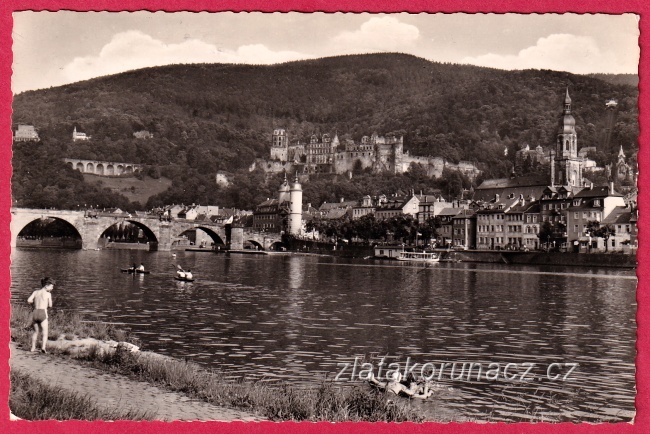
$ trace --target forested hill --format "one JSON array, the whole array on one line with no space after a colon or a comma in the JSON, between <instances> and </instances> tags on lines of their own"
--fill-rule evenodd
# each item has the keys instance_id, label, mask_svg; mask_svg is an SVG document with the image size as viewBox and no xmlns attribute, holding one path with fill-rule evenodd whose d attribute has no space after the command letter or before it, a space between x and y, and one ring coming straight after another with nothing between
<instances>
[{"instance_id":1,"label":"forested hill","mask_svg":"<svg viewBox=\"0 0 650 434\"><path fill-rule=\"evenodd\" d=\"M272 128L285 127L293 139L305 139L313 133L337 132L355 139L374 132L404 134L406 149L413 154L440 156L452 161L473 160L493 176L505 175L511 166L503 158L504 147L509 147L509 158L524 144L548 146L553 143L566 85L571 94L579 137L579 146L603 146L606 126L605 101L616 98L618 107L608 147L600 150L609 155L621 145L629 152L637 146L637 88L632 86L612 83L592 77L545 70L507 71L463 65L442 64L403 54L372 54L336 57L266 66L206 64L202 65L176 65L138 70L44 90L26 92L15 96L13 123L35 125L44 143L57 147L68 157L132 162L163 166L173 164L208 175L222 169L233 171L246 167L257 157L268 157ZM72 143L71 134L74 127L92 137L92 141ZM144 129L154 134L154 140L135 140L132 133Z\"/></svg>"}]
</instances>

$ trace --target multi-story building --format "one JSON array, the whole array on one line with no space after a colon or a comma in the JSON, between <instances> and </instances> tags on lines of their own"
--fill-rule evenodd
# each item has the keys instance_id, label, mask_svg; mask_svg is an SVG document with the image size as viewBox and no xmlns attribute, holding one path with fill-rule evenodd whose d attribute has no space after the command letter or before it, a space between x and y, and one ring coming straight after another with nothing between
<instances>
[{"instance_id":1,"label":"multi-story building","mask_svg":"<svg viewBox=\"0 0 650 434\"><path fill-rule=\"evenodd\" d=\"M616 206L610 213L600 224L604 226L606 225L612 228L616 232L607 240L602 240L608 243L606 251L625 251L630 249L632 228L632 210L628 207Z\"/></svg>"},{"instance_id":2,"label":"multi-story building","mask_svg":"<svg viewBox=\"0 0 650 434\"><path fill-rule=\"evenodd\" d=\"M539 248L540 244L539 236L538 236L540 229L540 210L541 208L539 202L533 202L526 208L523 214L524 221L523 225L523 235L522 235L524 247L530 250L535 250Z\"/></svg>"},{"instance_id":3,"label":"multi-story building","mask_svg":"<svg viewBox=\"0 0 650 434\"><path fill-rule=\"evenodd\" d=\"M383 220L402 215L408 214L414 217L417 215L419 207L419 198L413 194L409 196L394 196L386 198L385 202L377 206L375 212L375 216L377 220Z\"/></svg>"},{"instance_id":4,"label":"multi-story building","mask_svg":"<svg viewBox=\"0 0 650 434\"><path fill-rule=\"evenodd\" d=\"M611 212L617 207L625 207L626 204L622 195L614 191L613 182L608 186L587 188L576 194L572 199L572 206L566 210L567 226L567 241L569 246L575 246L574 242L578 241L583 249L587 249L589 241L593 243L599 241L589 236L586 232L589 221L596 221L601 222L608 217ZM592 245L591 248L598 248L598 245Z\"/></svg>"},{"instance_id":5,"label":"multi-story building","mask_svg":"<svg viewBox=\"0 0 650 434\"><path fill-rule=\"evenodd\" d=\"M352 208L352 217L354 220L359 219L364 216L375 213L377 206L380 206L388 200L384 194L374 198L366 194L362 199L359 204L358 204Z\"/></svg>"},{"instance_id":6,"label":"multi-story building","mask_svg":"<svg viewBox=\"0 0 650 434\"><path fill-rule=\"evenodd\" d=\"M453 240L453 245L474 249L476 246L476 215L474 210L468 209L458 209L458 214L452 216Z\"/></svg>"},{"instance_id":7,"label":"multi-story building","mask_svg":"<svg viewBox=\"0 0 650 434\"><path fill-rule=\"evenodd\" d=\"M503 198L498 195L496 195L493 201L485 205L485 207L476 212L477 222L476 220L477 234L477 248L480 249L498 250L503 249L508 245L507 237L507 233L506 213L515 205L521 201L519 197L515 198L509 197Z\"/></svg>"},{"instance_id":8,"label":"multi-story building","mask_svg":"<svg viewBox=\"0 0 650 434\"><path fill-rule=\"evenodd\" d=\"M453 220L456 215L461 212L461 208L453 208L449 207L441 210L437 217L439 218L441 226L438 229L437 242L438 246L442 247L446 247L450 246L454 241L454 222Z\"/></svg>"},{"instance_id":9,"label":"multi-story building","mask_svg":"<svg viewBox=\"0 0 650 434\"><path fill-rule=\"evenodd\" d=\"M19 142L38 141L40 140L39 136L35 129L33 125L18 125L18 126L13 138L14 142Z\"/></svg>"}]
</instances>

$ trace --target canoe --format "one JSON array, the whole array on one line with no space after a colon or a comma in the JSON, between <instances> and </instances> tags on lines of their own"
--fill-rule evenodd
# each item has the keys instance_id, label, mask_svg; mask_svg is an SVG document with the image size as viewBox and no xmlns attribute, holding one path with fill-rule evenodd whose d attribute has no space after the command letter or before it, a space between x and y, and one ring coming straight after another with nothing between
<instances>
[{"instance_id":1,"label":"canoe","mask_svg":"<svg viewBox=\"0 0 650 434\"><path fill-rule=\"evenodd\" d=\"M150 274L150 271L147 271L135 270L135 273L138 274ZM121 272L126 273L134 273L134 270L132 269L121 269Z\"/></svg>"},{"instance_id":2,"label":"canoe","mask_svg":"<svg viewBox=\"0 0 650 434\"><path fill-rule=\"evenodd\" d=\"M182 278L177 276L173 278L176 279L174 280L185 282L194 282L195 279L190 279Z\"/></svg>"}]
</instances>

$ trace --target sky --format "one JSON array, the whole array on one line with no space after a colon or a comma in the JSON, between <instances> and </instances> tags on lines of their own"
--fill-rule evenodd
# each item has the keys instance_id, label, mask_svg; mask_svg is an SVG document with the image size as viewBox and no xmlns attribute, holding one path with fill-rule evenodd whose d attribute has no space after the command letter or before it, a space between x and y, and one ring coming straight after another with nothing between
<instances>
[{"instance_id":1,"label":"sky","mask_svg":"<svg viewBox=\"0 0 650 434\"><path fill-rule=\"evenodd\" d=\"M56 86L140 68L177 63L229 63L268 64L346 54L381 52L400 52L412 54L432 61L468 64L505 69L549 69L578 73L637 73L639 58L637 15L573 14L433 14L267 13L111 12L26 12L14 12L12 89L14 93Z\"/></svg>"}]
</instances>

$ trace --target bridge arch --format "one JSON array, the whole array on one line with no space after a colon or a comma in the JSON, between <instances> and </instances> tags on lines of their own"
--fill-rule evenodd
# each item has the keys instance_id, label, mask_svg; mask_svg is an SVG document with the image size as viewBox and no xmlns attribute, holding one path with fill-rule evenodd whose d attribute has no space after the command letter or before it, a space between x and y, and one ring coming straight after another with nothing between
<instances>
[{"instance_id":1,"label":"bridge arch","mask_svg":"<svg viewBox=\"0 0 650 434\"><path fill-rule=\"evenodd\" d=\"M114 165L110 164L108 164L106 168L106 175L113 175L115 174L115 170Z\"/></svg>"},{"instance_id":2,"label":"bridge arch","mask_svg":"<svg viewBox=\"0 0 650 434\"><path fill-rule=\"evenodd\" d=\"M86 164L86 168L85 172L92 173L94 173L94 167L93 163L90 163L90 162Z\"/></svg>"},{"instance_id":3,"label":"bridge arch","mask_svg":"<svg viewBox=\"0 0 650 434\"><path fill-rule=\"evenodd\" d=\"M10 245L15 248L20 235L31 224L40 220L50 219L55 221L64 222L72 228L78 237L83 243L83 228L79 225L77 220L73 215L71 219L66 216L52 216L45 214L38 215L37 213L31 213L29 214L12 215L10 226L11 238Z\"/></svg>"},{"instance_id":4,"label":"bridge arch","mask_svg":"<svg viewBox=\"0 0 650 434\"><path fill-rule=\"evenodd\" d=\"M202 226L199 226L195 229L200 229L206 233L213 241L215 245L221 244L226 245L226 238L224 233L223 236L216 231L212 228L210 228Z\"/></svg>"},{"instance_id":5,"label":"bridge arch","mask_svg":"<svg viewBox=\"0 0 650 434\"><path fill-rule=\"evenodd\" d=\"M80 162L76 164L76 169L80 171L80 172L84 172L84 164Z\"/></svg>"},{"instance_id":6,"label":"bridge arch","mask_svg":"<svg viewBox=\"0 0 650 434\"><path fill-rule=\"evenodd\" d=\"M153 251L157 250L159 242L158 236L156 235L155 231L141 221L130 219L121 219L112 222L102 230L99 233L94 241L98 242L103 235L112 227L123 222L129 223L142 230L144 234L147 239L149 246L149 251Z\"/></svg>"},{"instance_id":7,"label":"bridge arch","mask_svg":"<svg viewBox=\"0 0 650 434\"><path fill-rule=\"evenodd\" d=\"M261 251L266 250L263 244L256 240L252 239L246 239L244 245L247 243L255 247L256 250L260 250Z\"/></svg>"}]
</instances>

